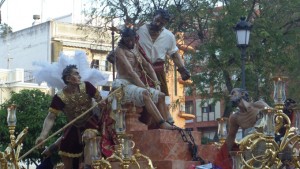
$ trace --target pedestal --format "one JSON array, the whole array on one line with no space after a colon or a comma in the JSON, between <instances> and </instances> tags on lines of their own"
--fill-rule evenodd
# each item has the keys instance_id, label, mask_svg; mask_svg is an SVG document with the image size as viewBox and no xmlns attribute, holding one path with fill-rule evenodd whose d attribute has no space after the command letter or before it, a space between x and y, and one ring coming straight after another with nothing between
<instances>
[{"instance_id":1,"label":"pedestal","mask_svg":"<svg viewBox=\"0 0 300 169\"><path fill-rule=\"evenodd\" d=\"M152 161L155 168L156 169L193 169L195 168L191 166L195 166L199 165L199 162L191 161L173 160L166 160L164 161ZM140 166L140 167L137 166L133 164L130 165L129 169L147 169L149 168L147 162L148 161L138 161ZM119 162L111 162L112 169L122 169L122 167Z\"/></svg>"},{"instance_id":2,"label":"pedestal","mask_svg":"<svg viewBox=\"0 0 300 169\"><path fill-rule=\"evenodd\" d=\"M132 105L128 104L129 105L125 105L127 110L126 115L126 133L133 135L133 140L135 143L134 151L138 148L142 154L150 158L153 164L156 169L187 169L192 168L192 166L200 165L200 161L192 161L192 154L189 148L188 143L183 141L181 134L178 130L166 130L160 129L148 130L148 126L138 120L142 111L142 108L136 107L136 110ZM197 145L201 145L201 133L193 130L192 135L194 140ZM148 168L148 164L146 160L138 160L141 169ZM119 162L111 162L113 169L117 169L122 168ZM134 169L139 168L135 165L131 164L129 168Z\"/></svg>"},{"instance_id":3,"label":"pedestal","mask_svg":"<svg viewBox=\"0 0 300 169\"><path fill-rule=\"evenodd\" d=\"M207 162L207 163L212 162L214 162L217 155L220 150L221 149L217 146L219 145L211 144L205 144L207 145L202 145L198 147L198 152L201 158L202 156L203 160Z\"/></svg>"},{"instance_id":4,"label":"pedestal","mask_svg":"<svg viewBox=\"0 0 300 169\"><path fill-rule=\"evenodd\" d=\"M163 160L179 160L190 161L192 160L192 156L190 151L189 150L188 143L183 141L182 137L179 131L178 130L174 130L154 129L156 130L140 131L134 131L128 132L133 135L133 139L136 144L136 148L140 149L142 153L149 157L152 160L158 161ZM196 144L200 144L201 142L201 133L199 132L192 132L193 137Z\"/></svg>"},{"instance_id":5,"label":"pedestal","mask_svg":"<svg viewBox=\"0 0 300 169\"><path fill-rule=\"evenodd\" d=\"M127 109L125 117L126 121L126 130L127 132L134 131L144 131L148 130L148 126L143 123L139 121L139 117L141 116L141 112L143 111L142 107L138 107L134 106L131 104L126 104L121 106L123 107L121 108Z\"/></svg>"},{"instance_id":6,"label":"pedestal","mask_svg":"<svg viewBox=\"0 0 300 169\"><path fill-rule=\"evenodd\" d=\"M200 162L196 161L192 161L192 156L188 146L188 143L184 142L179 131L175 130L170 130L154 129L156 130L140 131L134 131L128 132L133 135L133 139L136 145L134 149L140 149L141 153L149 157L152 161L154 166L158 169L186 169L193 165L200 165ZM201 132L192 132L192 134L196 144L201 144Z\"/></svg>"}]
</instances>

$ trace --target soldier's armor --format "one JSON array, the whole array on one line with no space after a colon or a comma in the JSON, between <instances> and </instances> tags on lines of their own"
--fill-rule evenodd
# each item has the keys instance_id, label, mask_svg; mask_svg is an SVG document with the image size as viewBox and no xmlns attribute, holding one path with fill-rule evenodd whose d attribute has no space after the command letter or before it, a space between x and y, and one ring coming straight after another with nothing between
<instances>
[{"instance_id":1,"label":"soldier's armor","mask_svg":"<svg viewBox=\"0 0 300 169\"><path fill-rule=\"evenodd\" d=\"M79 93L69 95L64 93L63 91L60 91L57 95L63 102L65 105L63 109L63 111L67 117L68 121L70 121L74 119L83 113L90 108L91 108L92 104L92 99L86 92L86 88L85 83L82 83L79 85L80 91ZM91 117L92 113L92 111L91 111L85 115L81 118L77 120L74 124L75 126L80 127L84 125L87 120Z\"/></svg>"}]
</instances>

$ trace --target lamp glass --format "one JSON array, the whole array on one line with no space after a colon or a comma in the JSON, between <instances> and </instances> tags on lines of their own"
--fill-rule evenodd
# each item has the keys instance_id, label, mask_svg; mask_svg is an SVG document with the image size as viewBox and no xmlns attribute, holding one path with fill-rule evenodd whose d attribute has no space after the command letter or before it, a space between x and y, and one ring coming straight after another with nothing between
<instances>
[{"instance_id":1,"label":"lamp glass","mask_svg":"<svg viewBox=\"0 0 300 169\"><path fill-rule=\"evenodd\" d=\"M248 45L250 36L250 30L244 29L245 30L239 29L241 30L236 30L237 44L240 45Z\"/></svg>"},{"instance_id":2,"label":"lamp glass","mask_svg":"<svg viewBox=\"0 0 300 169\"><path fill-rule=\"evenodd\" d=\"M297 109L295 113L295 126L297 135L300 135L300 109Z\"/></svg>"},{"instance_id":3,"label":"lamp glass","mask_svg":"<svg viewBox=\"0 0 300 169\"><path fill-rule=\"evenodd\" d=\"M233 166L232 164L232 169L241 169L243 167L242 158L241 160L242 151L230 151L230 153L232 160L233 164L232 162Z\"/></svg>"},{"instance_id":4,"label":"lamp glass","mask_svg":"<svg viewBox=\"0 0 300 169\"><path fill-rule=\"evenodd\" d=\"M270 136L274 137L275 135L275 114L274 110L270 109L265 109L261 111L263 112L263 118L264 124L263 131L266 136Z\"/></svg>"},{"instance_id":5,"label":"lamp glass","mask_svg":"<svg viewBox=\"0 0 300 169\"><path fill-rule=\"evenodd\" d=\"M274 82L274 100L275 104L284 104L285 99L286 101L285 88L285 78L283 77L275 77L273 78Z\"/></svg>"},{"instance_id":6,"label":"lamp glass","mask_svg":"<svg viewBox=\"0 0 300 169\"><path fill-rule=\"evenodd\" d=\"M14 105L12 105L8 107L7 110L8 113L7 118L7 122L8 126L16 126L17 119L16 116L16 106Z\"/></svg>"},{"instance_id":7,"label":"lamp glass","mask_svg":"<svg viewBox=\"0 0 300 169\"><path fill-rule=\"evenodd\" d=\"M228 135L227 130L227 123L228 119L226 118L219 118L217 119L218 123L218 135L219 139L226 139L227 135Z\"/></svg>"},{"instance_id":8,"label":"lamp glass","mask_svg":"<svg viewBox=\"0 0 300 169\"><path fill-rule=\"evenodd\" d=\"M99 145L101 138L102 137L98 136L96 137L91 139L91 141L89 145L89 150L91 157L93 161L96 160L97 160L101 159L102 155L101 156L100 143Z\"/></svg>"},{"instance_id":9,"label":"lamp glass","mask_svg":"<svg viewBox=\"0 0 300 169\"><path fill-rule=\"evenodd\" d=\"M126 114L125 111L119 110L117 110L115 114L115 129L117 133L124 133L126 129L125 114Z\"/></svg>"},{"instance_id":10,"label":"lamp glass","mask_svg":"<svg viewBox=\"0 0 300 169\"><path fill-rule=\"evenodd\" d=\"M131 157L133 153L133 149L135 145L135 144L132 139L132 136L128 135L126 135L123 139L123 144L124 142L122 149L122 154L124 158L131 158Z\"/></svg>"}]
</instances>

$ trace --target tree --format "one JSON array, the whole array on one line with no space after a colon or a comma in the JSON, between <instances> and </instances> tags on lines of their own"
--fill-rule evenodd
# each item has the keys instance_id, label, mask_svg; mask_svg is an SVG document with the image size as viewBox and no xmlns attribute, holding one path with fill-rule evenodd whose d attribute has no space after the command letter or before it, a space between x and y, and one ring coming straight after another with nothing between
<instances>
[{"instance_id":1,"label":"tree","mask_svg":"<svg viewBox=\"0 0 300 169\"><path fill-rule=\"evenodd\" d=\"M248 21L252 23L253 27L250 41L250 45L247 50L246 67L246 88L255 101L263 96L270 105L273 102L270 96L273 91L272 80L272 75L284 74L291 78L294 78L293 71L298 69L295 63L299 63L298 51L297 48L299 45L299 13L293 6L299 7L300 3L297 1L290 1L287 3L280 1L258 1L254 0L248 1L238 0L236 1L224 1L224 6L217 11L217 15L212 15L208 36L199 47L199 53L194 58L195 65L200 65L202 74L199 74L193 77L194 82L202 85L197 85L197 88L208 97L219 98L220 96L226 99L226 96L233 87L239 87L241 83L240 81L241 63L240 51L236 47L235 35L232 29L238 20L238 16L247 16ZM211 93L205 93L204 90L207 85L214 85L214 91ZM289 89L294 91L295 89L290 82ZM227 111L224 116L228 116L230 111Z\"/></svg>"},{"instance_id":2,"label":"tree","mask_svg":"<svg viewBox=\"0 0 300 169\"><path fill-rule=\"evenodd\" d=\"M8 24L4 23L5 24L0 24L0 37L2 38L6 36L10 33L12 33L12 29Z\"/></svg>"},{"instance_id":3,"label":"tree","mask_svg":"<svg viewBox=\"0 0 300 169\"><path fill-rule=\"evenodd\" d=\"M48 113L48 109L51 101L51 96L40 91L36 89L35 90L31 90L23 89L19 93L11 92L11 98L3 104L1 105L0 116L1 125L0 126L0 134L1 138L0 143L2 152L6 147L10 141L9 136L6 120L7 113L6 110L7 107L12 104L16 104L17 108L17 123L15 131L16 136L26 127L28 127L28 133L25 137L23 144L23 148L20 154L23 154L35 146L35 141L38 136L42 130L43 123L45 118ZM34 163L37 165L36 161L42 159L40 154L42 150L36 150L23 159L26 161L30 160L29 161ZM64 125L62 124L66 124L66 121L64 117L59 117L56 121L53 131L56 131ZM53 143L57 138L50 139L49 143Z\"/></svg>"},{"instance_id":4,"label":"tree","mask_svg":"<svg viewBox=\"0 0 300 169\"><path fill-rule=\"evenodd\" d=\"M137 24L151 18L151 12L158 8L168 8L173 15L173 19L171 23L168 27L175 32L182 31L186 33L190 42L197 42L197 53L192 55L189 62L194 64L188 65L192 73L192 79L194 83L193 90L194 95L199 95L203 98L212 99L215 101L221 100L225 100L226 106L224 116L229 116L231 111L231 107L228 96L233 87L241 87L241 53L236 46L235 33L233 29L240 17L245 16L253 26L250 39L250 45L247 49L246 66L246 88L249 92L253 100L264 98L271 106L273 102L272 97L273 88L272 83L272 76L280 74L285 75L289 77L287 96L296 100L300 98L296 93L300 92L297 86L299 78L299 67L296 65L300 62L299 53L299 30L300 14L299 12L300 2L296 0L287 1L273 0L260 1L256 0L238 0L232 1L224 0L220 1L214 0L175 0L171 1L167 0L137 1L125 1L121 0L107 1L101 0L97 3L103 4L101 9L93 8L93 14L97 14L97 16L106 16L108 20L115 18L122 18L125 23L129 23ZM218 6L221 2L222 6Z\"/></svg>"}]
</instances>

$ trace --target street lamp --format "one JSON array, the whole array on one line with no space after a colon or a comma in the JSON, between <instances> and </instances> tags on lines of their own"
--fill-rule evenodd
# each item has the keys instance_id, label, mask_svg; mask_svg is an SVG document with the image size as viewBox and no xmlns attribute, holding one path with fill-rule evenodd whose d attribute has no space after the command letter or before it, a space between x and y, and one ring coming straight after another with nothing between
<instances>
[{"instance_id":1,"label":"street lamp","mask_svg":"<svg viewBox=\"0 0 300 169\"><path fill-rule=\"evenodd\" d=\"M245 17L241 17L239 22L238 22L234 28L235 32L236 30L237 45L241 50L242 68L242 86L241 88L245 89L245 61L246 49L248 46L249 41L250 37L250 34L252 26L251 24L244 20L246 19Z\"/></svg>"}]
</instances>

